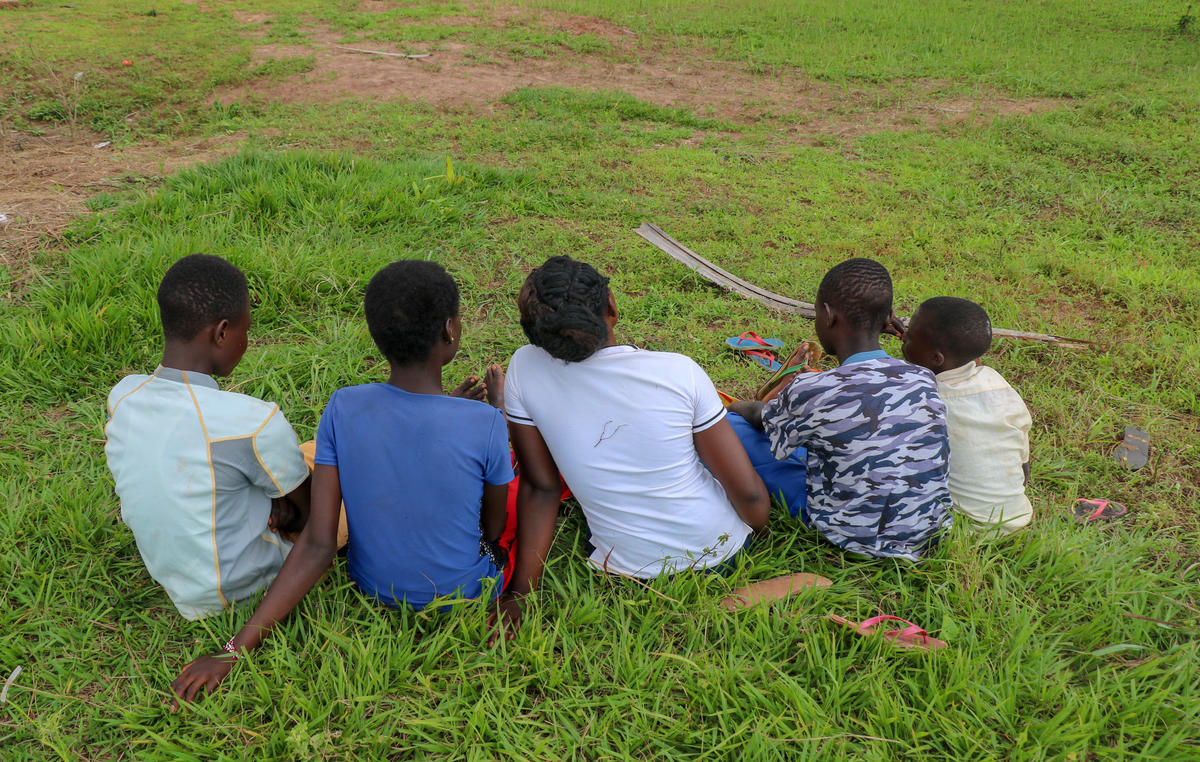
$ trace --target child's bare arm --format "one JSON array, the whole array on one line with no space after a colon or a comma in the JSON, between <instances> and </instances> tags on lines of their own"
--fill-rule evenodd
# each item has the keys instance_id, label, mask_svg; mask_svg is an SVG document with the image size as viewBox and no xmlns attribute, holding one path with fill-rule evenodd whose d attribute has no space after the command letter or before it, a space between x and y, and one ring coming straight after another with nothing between
<instances>
[{"instance_id":1,"label":"child's bare arm","mask_svg":"<svg viewBox=\"0 0 1200 762\"><path fill-rule=\"evenodd\" d=\"M497 485L485 484L482 505L482 525L485 541L496 541L504 531L506 520L506 508L508 485Z\"/></svg>"},{"instance_id":2,"label":"child's bare arm","mask_svg":"<svg viewBox=\"0 0 1200 762\"><path fill-rule=\"evenodd\" d=\"M544 568L545 559L552 543L562 488L557 467L537 427L510 423L510 438L517 456L520 468L520 482L517 501L517 554L511 588L497 601L497 610L490 619L492 624L508 628L508 638L514 637L521 615L519 599L536 587Z\"/></svg>"},{"instance_id":3,"label":"child's bare arm","mask_svg":"<svg viewBox=\"0 0 1200 762\"><path fill-rule=\"evenodd\" d=\"M721 484L739 517L756 532L766 528L770 507L770 497L762 480L754 469L737 435L727 420L723 419L715 425L694 435L696 450L705 464Z\"/></svg>"},{"instance_id":4,"label":"child's bare arm","mask_svg":"<svg viewBox=\"0 0 1200 762\"><path fill-rule=\"evenodd\" d=\"M186 666L171 686L175 696L172 701L172 709L177 708L179 701L190 702L203 690L212 691L228 674L236 660L234 654L256 648L269 631L290 612L327 570L337 549L337 535L341 498L340 480L337 467L317 464L312 481L312 506L309 520L275 580L249 621L228 643L234 653L226 651L199 657Z\"/></svg>"}]
</instances>

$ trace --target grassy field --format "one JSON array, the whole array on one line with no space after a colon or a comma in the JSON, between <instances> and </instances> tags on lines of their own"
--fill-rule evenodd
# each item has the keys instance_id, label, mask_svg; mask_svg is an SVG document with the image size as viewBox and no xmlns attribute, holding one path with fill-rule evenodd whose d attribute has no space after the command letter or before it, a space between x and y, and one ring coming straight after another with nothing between
<instances>
[{"instance_id":1,"label":"grassy field","mask_svg":"<svg viewBox=\"0 0 1200 762\"><path fill-rule=\"evenodd\" d=\"M836 2L623 0L513 3L203 2L40 1L0 13L0 132L9 137L94 132L122 149L221 135L245 144L229 158L158 179L128 179L89 199L89 212L31 254L5 258L0 296L0 560L0 681L22 666L0 707L0 748L5 758L900 759L1200 759L1200 341L1200 25L1184 2ZM122 375L154 367L160 348L153 292L168 263L196 250L224 255L248 272L255 304L250 351L226 386L278 402L305 439L334 388L384 377L361 314L361 291L373 271L395 258L434 258L451 270L463 290L464 351L447 372L447 382L507 358L522 342L514 296L528 269L552 254L573 253L609 273L622 310L621 339L694 357L723 389L743 393L763 379L720 347L723 338L749 328L794 342L811 337L811 326L713 289L630 232L650 220L723 267L775 291L809 299L823 270L850 255L874 256L893 271L899 313L936 294L965 295L986 305L997 325L1092 339L1094 350L1074 351L1000 341L986 359L1021 391L1034 415L1032 491L1038 522L1013 538L982 542L957 532L920 565L852 562L786 517L730 579L683 575L645 587L590 572L578 549L585 539L577 516L563 518L544 586L516 641L487 648L483 609L466 603L449 614L386 612L356 592L341 569L328 576L271 639L212 696L176 715L163 705L169 682L190 658L217 648L248 616L243 610L188 624L147 575L119 511L101 449L105 393ZM785 99L744 109L635 96L598 79L589 87L537 82L463 104L380 96L318 101L254 96L320 73L327 41L460 56L470 72L685 59L771 87L800 80L830 95L834 116ZM833 629L828 612L856 619L887 612L918 622L952 646L937 654L904 654ZM791 570L826 574L835 587L769 608L729 614L716 605L728 588ZM1025 113L837 131L829 126L893 114L920 98L949 112L961 101L1041 104ZM1106 457L1125 423L1148 429L1154 444L1151 466L1129 474ZM1077 496L1115 498L1131 508L1124 522L1081 528L1066 517Z\"/></svg>"}]
</instances>

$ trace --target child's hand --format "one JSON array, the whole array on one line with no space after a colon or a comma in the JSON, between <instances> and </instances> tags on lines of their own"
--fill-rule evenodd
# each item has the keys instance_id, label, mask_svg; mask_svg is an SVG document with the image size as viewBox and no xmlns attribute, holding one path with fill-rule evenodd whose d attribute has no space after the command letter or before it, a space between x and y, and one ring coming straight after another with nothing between
<instances>
[{"instance_id":1,"label":"child's hand","mask_svg":"<svg viewBox=\"0 0 1200 762\"><path fill-rule=\"evenodd\" d=\"M187 703L199 697L201 691L212 692L223 679L229 674L236 659L230 653L220 653L202 656L189 663L172 683L171 688L175 695L171 701L171 711L177 711L180 701Z\"/></svg>"},{"instance_id":2,"label":"child's hand","mask_svg":"<svg viewBox=\"0 0 1200 762\"><path fill-rule=\"evenodd\" d=\"M467 377L464 381L455 387L449 394L449 396L482 401L485 395L486 387L481 385L478 377L473 375Z\"/></svg>"},{"instance_id":3,"label":"child's hand","mask_svg":"<svg viewBox=\"0 0 1200 762\"><path fill-rule=\"evenodd\" d=\"M892 335L902 340L906 329L905 322L894 314L891 314L884 326L883 333Z\"/></svg>"},{"instance_id":4,"label":"child's hand","mask_svg":"<svg viewBox=\"0 0 1200 762\"><path fill-rule=\"evenodd\" d=\"M729 412L742 416L752 427L763 431L762 412L764 407L764 403L760 401L750 400L745 400L732 403L728 407Z\"/></svg>"},{"instance_id":5,"label":"child's hand","mask_svg":"<svg viewBox=\"0 0 1200 762\"><path fill-rule=\"evenodd\" d=\"M488 367L485 375L484 386L487 402L502 411L505 409L504 398L504 385L505 379L504 372L500 365L493 364Z\"/></svg>"},{"instance_id":6,"label":"child's hand","mask_svg":"<svg viewBox=\"0 0 1200 762\"><path fill-rule=\"evenodd\" d=\"M275 533L285 535L298 533L303 527L296 527L300 517L300 510L285 497L273 498L271 502L271 510L268 520L268 528Z\"/></svg>"},{"instance_id":7,"label":"child's hand","mask_svg":"<svg viewBox=\"0 0 1200 762\"><path fill-rule=\"evenodd\" d=\"M503 634L506 640L514 639L520 624L522 612L518 597L510 593L505 593L499 597L488 616L487 625L489 631L488 646L495 645Z\"/></svg>"}]
</instances>

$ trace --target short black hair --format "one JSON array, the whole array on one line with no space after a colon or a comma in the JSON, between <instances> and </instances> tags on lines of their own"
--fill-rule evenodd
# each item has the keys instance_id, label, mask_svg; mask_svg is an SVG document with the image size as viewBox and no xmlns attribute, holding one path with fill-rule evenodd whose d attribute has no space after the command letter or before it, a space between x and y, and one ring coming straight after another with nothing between
<instances>
[{"instance_id":1,"label":"short black hair","mask_svg":"<svg viewBox=\"0 0 1200 762\"><path fill-rule=\"evenodd\" d=\"M366 319L371 337L385 358L394 365L404 365L425 360L440 338L447 321L459 313L459 292L454 280L440 264L421 260L403 260L391 263L376 273L367 286L364 299Z\"/></svg>"},{"instance_id":2,"label":"short black hair","mask_svg":"<svg viewBox=\"0 0 1200 762\"><path fill-rule=\"evenodd\" d=\"M165 339L187 341L196 337L206 326L223 319L236 320L249 305L249 293L246 278L239 268L220 257L203 254L193 254L177 260L166 272L157 291L157 300Z\"/></svg>"},{"instance_id":3,"label":"short black hair","mask_svg":"<svg viewBox=\"0 0 1200 762\"><path fill-rule=\"evenodd\" d=\"M956 367L974 360L983 355L990 348L992 340L992 327L990 319L982 306L965 298L943 296L926 300L918 308L922 329L932 347L943 352L952 366Z\"/></svg>"},{"instance_id":4,"label":"short black hair","mask_svg":"<svg viewBox=\"0 0 1200 762\"><path fill-rule=\"evenodd\" d=\"M853 325L862 329L877 333L882 330L892 312L893 300L893 290L891 278L887 270L882 264L868 258L853 258L842 262L829 270L821 281L817 294L818 302L824 302L835 308Z\"/></svg>"},{"instance_id":5,"label":"short black hair","mask_svg":"<svg viewBox=\"0 0 1200 762\"><path fill-rule=\"evenodd\" d=\"M608 336L606 317L610 281L589 264L564 256L554 256L531 272L524 283L518 301L521 325L530 342L546 351L554 357L569 362L578 362L586 359L603 346Z\"/></svg>"}]
</instances>

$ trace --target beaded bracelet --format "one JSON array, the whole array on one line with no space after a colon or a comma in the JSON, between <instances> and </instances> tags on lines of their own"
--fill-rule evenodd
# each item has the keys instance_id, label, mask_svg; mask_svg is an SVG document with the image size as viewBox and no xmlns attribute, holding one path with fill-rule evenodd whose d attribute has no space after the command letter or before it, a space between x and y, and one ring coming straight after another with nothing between
<instances>
[{"instance_id":1,"label":"beaded bracelet","mask_svg":"<svg viewBox=\"0 0 1200 762\"><path fill-rule=\"evenodd\" d=\"M230 638L225 644L223 648L224 650L233 656L233 660L237 662L241 657L240 651L233 646L233 638Z\"/></svg>"}]
</instances>

